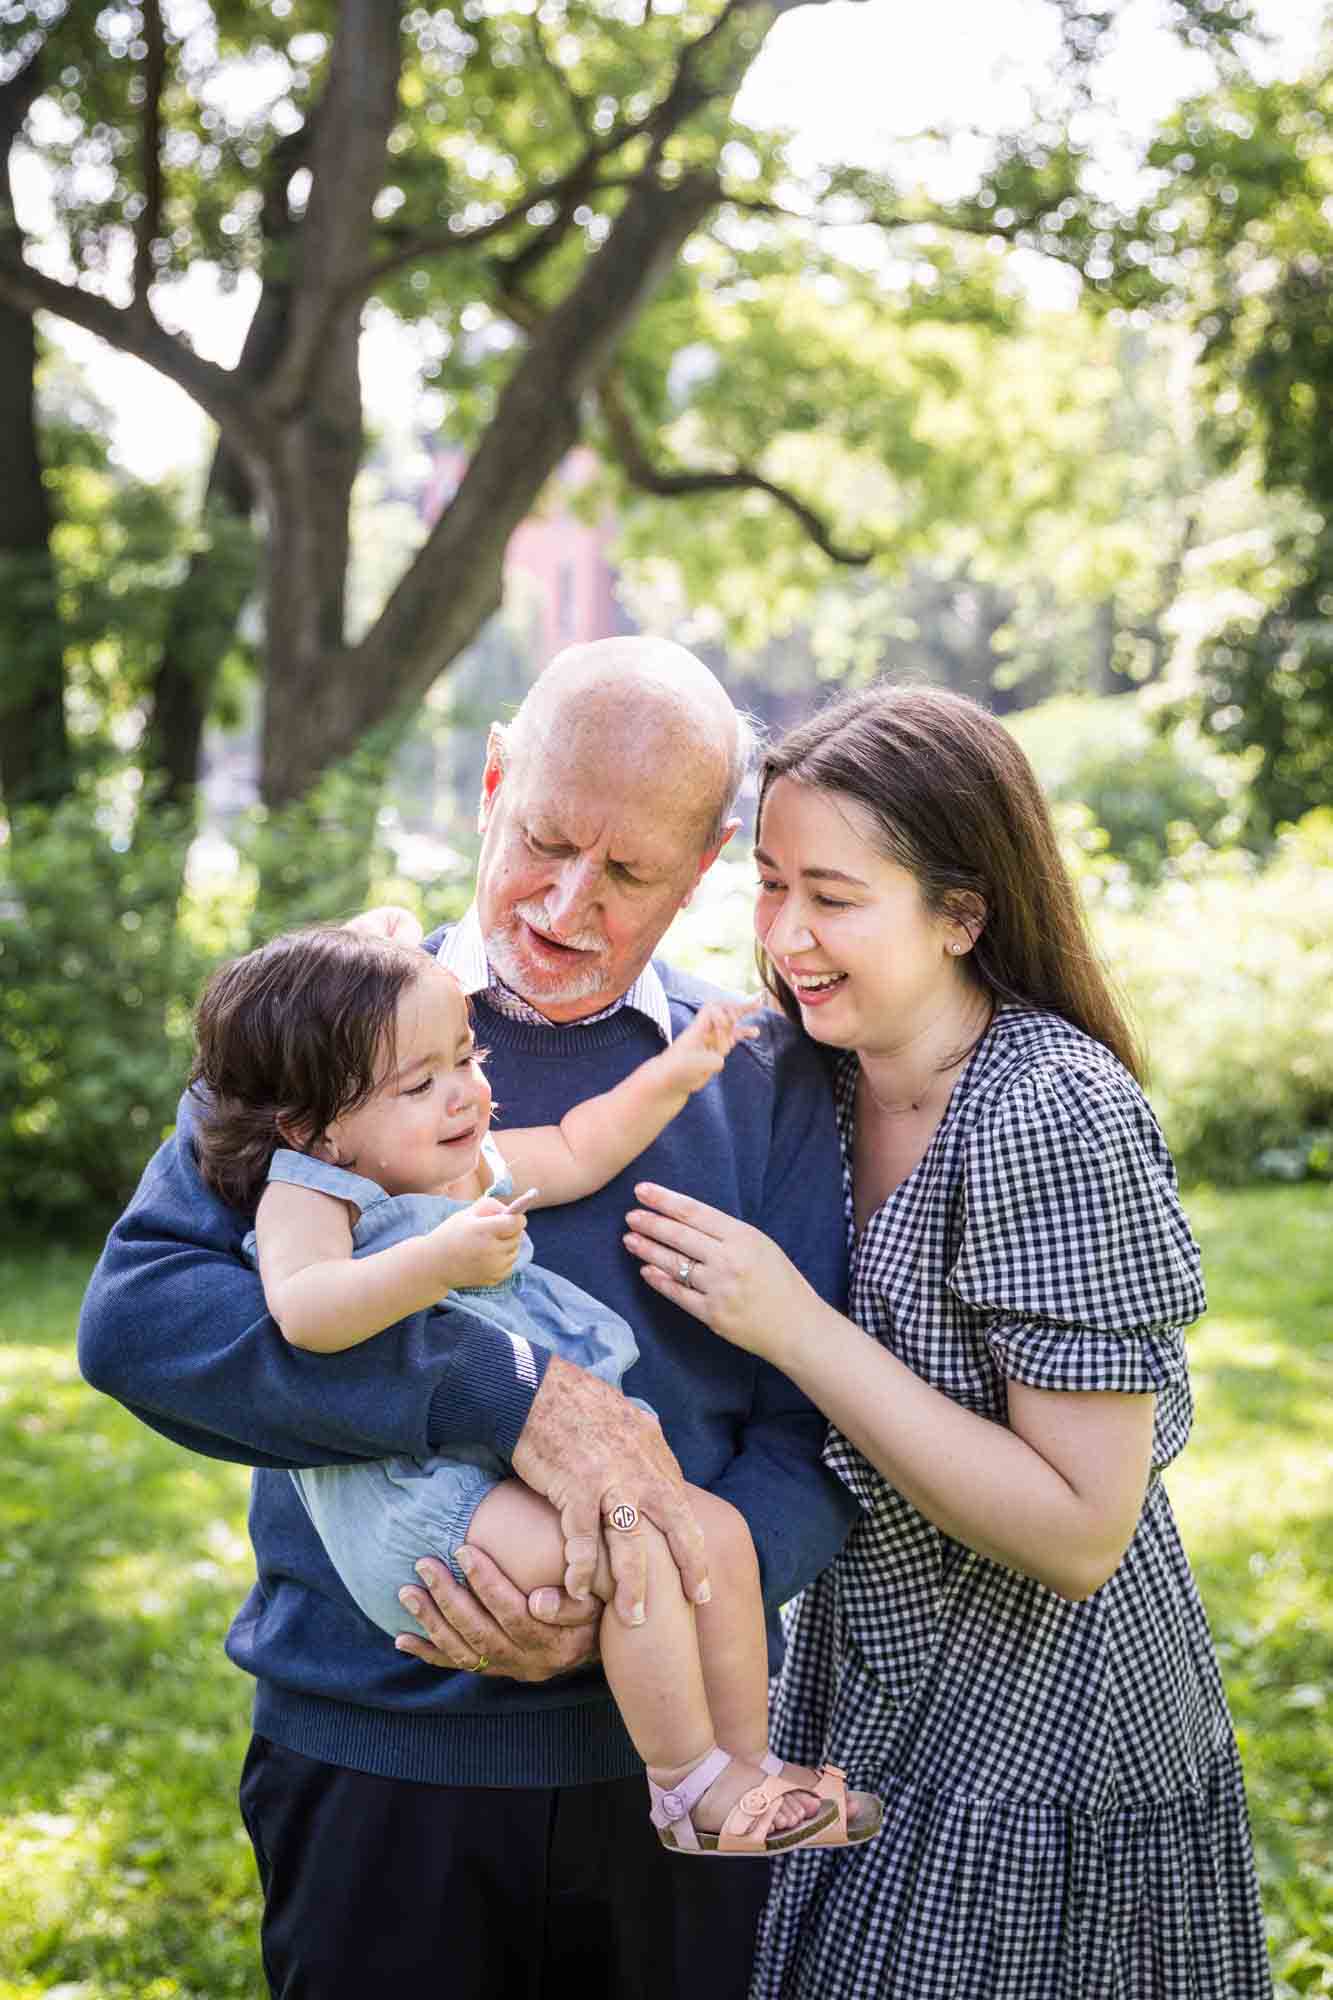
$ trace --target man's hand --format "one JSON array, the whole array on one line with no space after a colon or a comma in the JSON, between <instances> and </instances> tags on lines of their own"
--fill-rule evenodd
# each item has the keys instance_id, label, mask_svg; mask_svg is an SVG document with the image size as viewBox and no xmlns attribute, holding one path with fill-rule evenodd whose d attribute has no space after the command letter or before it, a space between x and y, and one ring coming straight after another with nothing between
<instances>
[{"instance_id":1,"label":"man's hand","mask_svg":"<svg viewBox=\"0 0 1333 2000\"><path fill-rule=\"evenodd\" d=\"M518 1256L526 1227L524 1216L493 1197L484 1196L466 1208L451 1215L429 1232L428 1241L439 1254L442 1289L496 1285L509 1275Z\"/></svg>"},{"instance_id":2,"label":"man's hand","mask_svg":"<svg viewBox=\"0 0 1333 2000\"><path fill-rule=\"evenodd\" d=\"M538 1683L595 1660L602 1605L595 1599L571 1600L550 1587L533 1593L531 1605L484 1552L464 1546L455 1558L468 1575L470 1588L459 1586L443 1562L426 1557L419 1566L423 1589L406 1588L400 1595L404 1605L429 1636L399 1635L396 1648L438 1668L477 1671L477 1661L483 1661L482 1674Z\"/></svg>"},{"instance_id":3,"label":"man's hand","mask_svg":"<svg viewBox=\"0 0 1333 2000\"><path fill-rule=\"evenodd\" d=\"M551 1359L512 1456L514 1473L555 1507L561 1518L567 1563L565 1585L571 1596L582 1599L589 1592L603 1538L603 1523L622 1509L645 1516L667 1537L688 1601L698 1604L709 1599L704 1539L685 1492L682 1474L657 1422L600 1379L557 1356ZM611 1525L604 1538L615 1586L614 1609L627 1627L643 1623L647 1568L640 1536Z\"/></svg>"}]
</instances>

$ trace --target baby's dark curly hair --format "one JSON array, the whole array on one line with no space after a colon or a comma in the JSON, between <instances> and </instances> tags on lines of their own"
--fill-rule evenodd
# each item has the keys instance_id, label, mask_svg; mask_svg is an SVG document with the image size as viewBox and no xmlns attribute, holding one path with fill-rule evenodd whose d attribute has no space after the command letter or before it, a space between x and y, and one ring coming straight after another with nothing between
<instances>
[{"instance_id":1,"label":"baby's dark curly hair","mask_svg":"<svg viewBox=\"0 0 1333 2000\"><path fill-rule=\"evenodd\" d=\"M402 994L432 962L421 950L346 928L319 926L284 934L215 972L203 993L196 1015L196 1054L189 1081L198 1105L197 1152L204 1180L227 1204L251 1212L258 1203L273 1153L281 1146L311 1147L335 1120L366 1101L393 1062L397 1007Z\"/></svg>"}]
</instances>

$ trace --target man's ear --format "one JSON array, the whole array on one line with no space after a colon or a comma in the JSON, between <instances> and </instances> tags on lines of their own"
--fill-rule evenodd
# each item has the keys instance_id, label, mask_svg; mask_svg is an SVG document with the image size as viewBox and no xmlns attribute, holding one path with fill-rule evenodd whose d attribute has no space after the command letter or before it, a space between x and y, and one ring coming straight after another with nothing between
<instances>
[{"instance_id":1,"label":"man's ear","mask_svg":"<svg viewBox=\"0 0 1333 2000\"><path fill-rule=\"evenodd\" d=\"M507 733L503 725L493 722L488 733L478 812L478 833L485 835L495 797L503 780L507 764Z\"/></svg>"},{"instance_id":2,"label":"man's ear","mask_svg":"<svg viewBox=\"0 0 1333 2000\"><path fill-rule=\"evenodd\" d=\"M740 817L733 817L726 824L720 839L706 851L701 858L695 878L679 907L683 909L689 904L699 883L711 867L722 850L728 843L742 824Z\"/></svg>"}]
</instances>

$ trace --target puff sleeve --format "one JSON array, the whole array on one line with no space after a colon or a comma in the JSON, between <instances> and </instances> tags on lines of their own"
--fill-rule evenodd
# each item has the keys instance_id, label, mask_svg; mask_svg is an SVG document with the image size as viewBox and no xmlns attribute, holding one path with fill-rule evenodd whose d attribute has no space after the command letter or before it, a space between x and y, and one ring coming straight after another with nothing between
<instances>
[{"instance_id":1,"label":"puff sleeve","mask_svg":"<svg viewBox=\"0 0 1333 2000\"><path fill-rule=\"evenodd\" d=\"M1004 1087L970 1133L965 1156L963 1231L949 1285L958 1298L982 1316L986 1345L1003 1376L1039 1389L1159 1393L1187 1380L1181 1329L1206 1309L1198 1252L1179 1202L1173 1164L1151 1110L1131 1077L1112 1061L1062 1058L1041 1064Z\"/></svg>"}]
</instances>

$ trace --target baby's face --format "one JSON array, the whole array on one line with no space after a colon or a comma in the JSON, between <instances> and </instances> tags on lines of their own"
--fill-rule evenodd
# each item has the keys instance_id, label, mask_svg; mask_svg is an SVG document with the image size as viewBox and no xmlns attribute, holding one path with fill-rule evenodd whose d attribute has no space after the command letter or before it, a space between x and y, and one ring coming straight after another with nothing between
<instances>
[{"instance_id":1,"label":"baby's face","mask_svg":"<svg viewBox=\"0 0 1333 2000\"><path fill-rule=\"evenodd\" d=\"M479 1064L463 994L449 973L427 963L399 998L392 1060L372 1097L332 1125L326 1135L330 1158L378 1182L389 1194L447 1192L474 1173L491 1115L491 1091Z\"/></svg>"}]
</instances>

